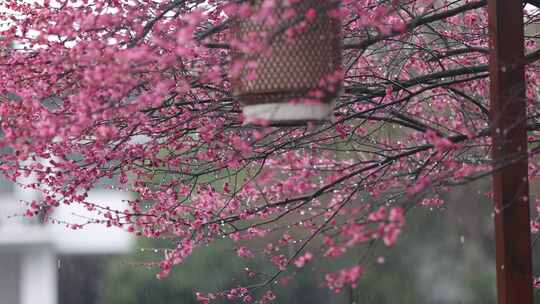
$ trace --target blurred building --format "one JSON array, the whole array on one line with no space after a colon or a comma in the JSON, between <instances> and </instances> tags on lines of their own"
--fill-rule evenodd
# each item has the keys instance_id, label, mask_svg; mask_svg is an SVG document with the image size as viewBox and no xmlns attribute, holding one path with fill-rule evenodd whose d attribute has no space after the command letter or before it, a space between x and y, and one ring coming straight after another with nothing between
<instances>
[{"instance_id":1,"label":"blurred building","mask_svg":"<svg viewBox=\"0 0 540 304\"><path fill-rule=\"evenodd\" d=\"M103 225L89 225L77 230L67 228L65 224L54 224L49 221L44 223L37 217L28 218L23 215L27 208L23 202L39 199L39 193L26 190L0 178L0 304L57 304L61 302L59 298L59 282L69 285L70 279L59 280L59 274L62 267L62 259L77 260L94 259L99 256L120 254L127 253L135 243L130 234L116 227L107 228ZM108 206L115 209L124 209L126 205L125 200L129 198L129 193L100 189L95 189L90 194L87 201ZM91 215L84 207L71 205L57 207L52 214L52 218L75 224L84 224ZM92 273L78 273L81 278ZM80 269L89 269L86 265Z\"/></svg>"}]
</instances>

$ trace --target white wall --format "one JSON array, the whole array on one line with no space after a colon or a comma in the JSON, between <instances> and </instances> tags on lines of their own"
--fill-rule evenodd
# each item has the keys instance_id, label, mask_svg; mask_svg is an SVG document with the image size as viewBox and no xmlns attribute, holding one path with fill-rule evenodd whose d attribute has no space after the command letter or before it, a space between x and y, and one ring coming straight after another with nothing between
<instances>
[{"instance_id":1,"label":"white wall","mask_svg":"<svg viewBox=\"0 0 540 304\"><path fill-rule=\"evenodd\" d=\"M57 278L57 261L55 253L50 246L42 246L30 250L26 250L21 254L20 291L19 295L20 299L20 304L56 304L58 295Z\"/></svg>"},{"instance_id":2,"label":"white wall","mask_svg":"<svg viewBox=\"0 0 540 304\"><path fill-rule=\"evenodd\" d=\"M97 255L102 254L119 254L126 253L134 246L134 239L132 235L117 227L106 227L100 224L89 225L79 230L72 230L61 224L41 224L34 219L21 216L27 208L20 200L34 199L35 193L0 193L0 304L58 304L58 261L57 256L75 254ZM125 210L129 193L99 189L90 192L88 201L112 209ZM56 209L53 214L54 218L74 224L84 224L88 218L96 218L96 214L90 212L78 205L74 204L70 206L62 205Z\"/></svg>"},{"instance_id":3,"label":"white wall","mask_svg":"<svg viewBox=\"0 0 540 304\"><path fill-rule=\"evenodd\" d=\"M107 227L102 224L92 224L77 230L68 229L63 225L48 225L53 241L58 252L65 254L118 254L125 253L133 247L134 243L133 236L125 231L117 227ZM88 202L98 204L103 207L109 207L113 210L118 210L122 211L126 209L128 205L124 200L129 198L128 193L101 189L89 192ZM55 211L54 216L55 218L75 224L83 224L87 222L87 218L96 218L96 214L87 210L80 205L75 204L68 206L63 206ZM104 219L102 215L100 218Z\"/></svg>"}]
</instances>

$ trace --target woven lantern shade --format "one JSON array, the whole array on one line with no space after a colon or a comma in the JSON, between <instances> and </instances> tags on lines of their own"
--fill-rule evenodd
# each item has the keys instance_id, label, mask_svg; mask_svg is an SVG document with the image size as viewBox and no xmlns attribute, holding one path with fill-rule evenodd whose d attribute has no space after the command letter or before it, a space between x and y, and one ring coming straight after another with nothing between
<instances>
[{"instance_id":1,"label":"woven lantern shade","mask_svg":"<svg viewBox=\"0 0 540 304\"><path fill-rule=\"evenodd\" d=\"M336 15L340 0L302 0L292 1L280 0L273 9L271 22L266 18L236 18L232 27L233 40L239 42L233 48L233 62L240 63L241 71L232 80L233 95L242 103L246 123L261 121L274 125L298 125L329 119L333 109L333 102L341 88L342 73L341 68L342 44L340 19ZM256 40L265 47L261 50L251 50L247 47L241 48ZM261 0L251 1L256 11L260 8Z\"/></svg>"}]
</instances>

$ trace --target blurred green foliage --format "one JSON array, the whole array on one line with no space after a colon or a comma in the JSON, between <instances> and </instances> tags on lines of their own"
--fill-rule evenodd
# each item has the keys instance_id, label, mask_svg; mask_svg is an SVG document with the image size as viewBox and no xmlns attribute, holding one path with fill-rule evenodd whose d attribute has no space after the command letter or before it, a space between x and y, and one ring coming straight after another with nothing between
<instances>
[{"instance_id":1,"label":"blurred green foliage","mask_svg":"<svg viewBox=\"0 0 540 304\"><path fill-rule=\"evenodd\" d=\"M323 285L325 272L352 265L367 252L365 247L348 253L348 258L340 260L338 264L331 260L323 258L302 268L287 286L273 285L273 289L278 296L276 303L325 304L329 303L404 304L482 304L495 303L495 270L493 232L491 204L479 189L487 189L487 180L481 184L458 188L446 196L447 204L441 208L418 206L409 212L407 225L397 244L390 249L379 243L370 250L365 264L366 270L355 291L347 290L336 296ZM230 241L222 241L196 251L184 264L174 269L170 277L160 281L155 279L156 270L131 264L145 262L150 257L155 261L159 260L161 254L153 253L152 248L161 246L160 240L139 239L137 252L131 255L112 259L105 280L105 288L102 304L197 303L194 295L195 291L210 292L255 283L246 276L245 266L271 274L274 267L261 260L253 259L247 261L237 257ZM384 263L377 263L378 257L384 257ZM146 248L142 253L139 248Z\"/></svg>"}]
</instances>

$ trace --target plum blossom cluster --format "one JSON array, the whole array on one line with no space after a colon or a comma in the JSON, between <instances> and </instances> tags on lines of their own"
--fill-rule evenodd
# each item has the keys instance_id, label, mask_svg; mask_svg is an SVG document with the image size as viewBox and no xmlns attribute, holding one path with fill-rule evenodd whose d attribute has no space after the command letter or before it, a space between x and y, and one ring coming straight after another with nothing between
<instances>
[{"instance_id":1,"label":"plum blossom cluster","mask_svg":"<svg viewBox=\"0 0 540 304\"><path fill-rule=\"evenodd\" d=\"M343 269L335 273L330 273L325 276L326 283L331 290L337 293L339 293L342 289L346 287L355 288L357 284L358 279L359 279L363 272L363 268L358 265L347 269Z\"/></svg>"},{"instance_id":2,"label":"plum blossom cluster","mask_svg":"<svg viewBox=\"0 0 540 304\"><path fill-rule=\"evenodd\" d=\"M301 271L313 271L304 265L322 260L336 266L319 277L333 291L359 287L364 265L351 260L352 268L340 269L352 250L359 253L379 241L387 251L400 239L407 210L443 205L445 193L462 184L491 174L487 69L486 0L446 1L419 0L403 1L346 0L326 13L343 20L343 70L321 83L322 89L305 98L318 97L342 81L343 93L336 99L333 120L319 124L281 128L245 123L239 102L231 95L231 79L254 63L232 61L231 48L252 52L266 52L269 41L261 38L238 41L231 32L231 21L239 16L272 26L279 17L294 20L290 27L276 30L292 42L310 28L319 11L310 9L303 15L289 8L284 15L276 15L277 7L307 0L261 0L257 7L245 1L211 0L22 1L7 0L0 2L0 169L4 177L20 182L25 177L33 177L24 187L41 191L41 200L28 203L27 216L41 216L54 222L54 208L63 204L80 204L96 214L94 218L71 228L79 229L88 224L102 224L140 236L168 240L170 246L155 257L158 278L163 279L200 248L226 239L245 262L260 258L272 265L272 272L261 275L253 269L246 273L252 284L225 291L205 291L195 296L202 304L223 298L233 301L268 303L277 298L270 288L273 281L287 281ZM537 113L540 90L539 52L534 39L526 40L530 181L540 178ZM87 202L87 192L94 187L108 187L133 193L127 209ZM527 26L538 26L539 10L524 11ZM538 207L530 227L537 234L539 222Z\"/></svg>"}]
</instances>

